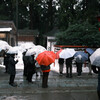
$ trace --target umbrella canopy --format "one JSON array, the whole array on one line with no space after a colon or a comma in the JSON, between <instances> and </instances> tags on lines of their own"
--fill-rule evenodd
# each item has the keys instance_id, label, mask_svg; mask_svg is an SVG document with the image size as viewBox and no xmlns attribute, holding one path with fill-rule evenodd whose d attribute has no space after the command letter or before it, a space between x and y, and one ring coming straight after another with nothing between
<instances>
[{"instance_id":1,"label":"umbrella canopy","mask_svg":"<svg viewBox=\"0 0 100 100\"><path fill-rule=\"evenodd\" d=\"M7 52L7 53L12 54L16 54L20 51L24 51L23 50L20 46L13 46L15 47L11 47Z\"/></svg>"},{"instance_id":2,"label":"umbrella canopy","mask_svg":"<svg viewBox=\"0 0 100 100\"><path fill-rule=\"evenodd\" d=\"M20 45L23 49L27 50L26 49L32 48L36 45L32 43L23 43Z\"/></svg>"},{"instance_id":3,"label":"umbrella canopy","mask_svg":"<svg viewBox=\"0 0 100 100\"><path fill-rule=\"evenodd\" d=\"M76 60L76 62L83 63L88 60L88 54L84 53L86 52L81 51L77 51L74 56L74 57Z\"/></svg>"},{"instance_id":4,"label":"umbrella canopy","mask_svg":"<svg viewBox=\"0 0 100 100\"><path fill-rule=\"evenodd\" d=\"M100 67L100 48L96 49L96 50L90 57L91 65L93 65L99 67Z\"/></svg>"},{"instance_id":5,"label":"umbrella canopy","mask_svg":"<svg viewBox=\"0 0 100 100\"><path fill-rule=\"evenodd\" d=\"M95 51L93 49L89 48L87 48L86 50L90 55Z\"/></svg>"},{"instance_id":6,"label":"umbrella canopy","mask_svg":"<svg viewBox=\"0 0 100 100\"><path fill-rule=\"evenodd\" d=\"M33 48L30 49L29 48L25 55L26 56L30 56L34 54L36 54L36 50L35 52Z\"/></svg>"},{"instance_id":7,"label":"umbrella canopy","mask_svg":"<svg viewBox=\"0 0 100 100\"><path fill-rule=\"evenodd\" d=\"M36 46L35 46L30 49L28 49L27 53L26 51L26 56L29 56L35 54L35 60L36 58L38 55L38 54L44 52L42 51L46 51L46 49L42 46L38 45Z\"/></svg>"},{"instance_id":8,"label":"umbrella canopy","mask_svg":"<svg viewBox=\"0 0 100 100\"><path fill-rule=\"evenodd\" d=\"M61 58L67 59L73 57L75 53L76 53L74 49L70 49L68 48L63 50L62 50L59 55L60 59Z\"/></svg>"},{"instance_id":9,"label":"umbrella canopy","mask_svg":"<svg viewBox=\"0 0 100 100\"><path fill-rule=\"evenodd\" d=\"M5 41L1 40L0 41L0 48L1 50L5 50L10 49L11 46Z\"/></svg>"},{"instance_id":10,"label":"umbrella canopy","mask_svg":"<svg viewBox=\"0 0 100 100\"><path fill-rule=\"evenodd\" d=\"M43 65L47 66L50 65L50 64L55 62L55 57L56 57L54 52L52 51L45 51L41 53L37 56L36 61L37 61L39 65Z\"/></svg>"},{"instance_id":11,"label":"umbrella canopy","mask_svg":"<svg viewBox=\"0 0 100 100\"><path fill-rule=\"evenodd\" d=\"M38 46L34 46L34 48L42 50L46 50L46 48L40 45L36 45Z\"/></svg>"},{"instance_id":12,"label":"umbrella canopy","mask_svg":"<svg viewBox=\"0 0 100 100\"><path fill-rule=\"evenodd\" d=\"M60 49L60 50L56 52L56 59L59 59L59 56L60 52L64 49Z\"/></svg>"}]
</instances>

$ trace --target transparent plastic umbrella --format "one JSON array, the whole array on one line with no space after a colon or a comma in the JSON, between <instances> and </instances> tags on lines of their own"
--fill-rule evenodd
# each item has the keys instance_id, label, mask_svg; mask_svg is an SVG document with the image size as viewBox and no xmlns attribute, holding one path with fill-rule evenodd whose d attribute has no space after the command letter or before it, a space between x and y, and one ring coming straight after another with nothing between
<instances>
[{"instance_id":1,"label":"transparent plastic umbrella","mask_svg":"<svg viewBox=\"0 0 100 100\"><path fill-rule=\"evenodd\" d=\"M0 46L1 50L6 50L11 48L11 47L6 41L0 40Z\"/></svg>"},{"instance_id":2,"label":"transparent plastic umbrella","mask_svg":"<svg viewBox=\"0 0 100 100\"><path fill-rule=\"evenodd\" d=\"M10 54L15 54L19 52L19 51L22 52L23 52L23 49L19 46L16 46L12 47L6 52Z\"/></svg>"},{"instance_id":3,"label":"transparent plastic umbrella","mask_svg":"<svg viewBox=\"0 0 100 100\"><path fill-rule=\"evenodd\" d=\"M93 65L99 67L100 67L100 48L96 49L96 50L90 57L91 65Z\"/></svg>"},{"instance_id":4,"label":"transparent plastic umbrella","mask_svg":"<svg viewBox=\"0 0 100 100\"><path fill-rule=\"evenodd\" d=\"M22 43L20 46L24 49L26 49L24 50L28 49L32 48L36 45L32 43Z\"/></svg>"},{"instance_id":5,"label":"transparent plastic umbrella","mask_svg":"<svg viewBox=\"0 0 100 100\"><path fill-rule=\"evenodd\" d=\"M73 57L76 52L74 49L67 48L63 50L62 50L59 55L60 59L61 58L67 59Z\"/></svg>"}]
</instances>

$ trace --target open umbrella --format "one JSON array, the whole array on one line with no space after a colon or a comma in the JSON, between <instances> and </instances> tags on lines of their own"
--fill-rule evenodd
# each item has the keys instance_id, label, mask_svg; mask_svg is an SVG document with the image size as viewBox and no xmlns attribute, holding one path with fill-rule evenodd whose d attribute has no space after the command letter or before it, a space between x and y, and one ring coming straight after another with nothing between
<instances>
[{"instance_id":1,"label":"open umbrella","mask_svg":"<svg viewBox=\"0 0 100 100\"><path fill-rule=\"evenodd\" d=\"M95 51L93 49L89 48L87 48L86 50L90 55Z\"/></svg>"},{"instance_id":2,"label":"open umbrella","mask_svg":"<svg viewBox=\"0 0 100 100\"><path fill-rule=\"evenodd\" d=\"M100 67L100 48L96 49L96 50L90 57L91 65L93 65L99 67Z\"/></svg>"},{"instance_id":3,"label":"open umbrella","mask_svg":"<svg viewBox=\"0 0 100 100\"><path fill-rule=\"evenodd\" d=\"M55 53L52 51L45 51L41 53L37 56L36 61L37 61L39 65L43 65L47 66L50 65L50 64L55 62Z\"/></svg>"},{"instance_id":4,"label":"open umbrella","mask_svg":"<svg viewBox=\"0 0 100 100\"><path fill-rule=\"evenodd\" d=\"M31 43L28 42L27 44L27 42L25 43L20 44L21 47L26 50L27 49L29 49L35 46L35 44Z\"/></svg>"},{"instance_id":5,"label":"open umbrella","mask_svg":"<svg viewBox=\"0 0 100 100\"><path fill-rule=\"evenodd\" d=\"M23 50L20 46L13 46L15 47L11 47L7 52L7 53L12 54L16 54L20 51L24 51Z\"/></svg>"},{"instance_id":6,"label":"open umbrella","mask_svg":"<svg viewBox=\"0 0 100 100\"><path fill-rule=\"evenodd\" d=\"M84 53L86 52L81 51L77 51L74 56L74 58L75 58L77 62L79 62L83 63L88 60L88 54Z\"/></svg>"},{"instance_id":7,"label":"open umbrella","mask_svg":"<svg viewBox=\"0 0 100 100\"><path fill-rule=\"evenodd\" d=\"M10 48L11 47L6 41L0 40L0 46L1 50L6 50Z\"/></svg>"},{"instance_id":8,"label":"open umbrella","mask_svg":"<svg viewBox=\"0 0 100 100\"><path fill-rule=\"evenodd\" d=\"M29 55L35 54L35 60L36 58L38 55L38 54L44 52L42 51L46 51L46 49L42 46L38 45L36 46L35 46L30 49L28 49L27 53L26 51L26 56L31 56Z\"/></svg>"},{"instance_id":9,"label":"open umbrella","mask_svg":"<svg viewBox=\"0 0 100 100\"><path fill-rule=\"evenodd\" d=\"M55 53L56 55L56 59L59 59L59 56L60 52L64 49L61 49Z\"/></svg>"},{"instance_id":10,"label":"open umbrella","mask_svg":"<svg viewBox=\"0 0 100 100\"><path fill-rule=\"evenodd\" d=\"M65 59L73 57L74 53L75 55L75 51L76 50L72 49L67 48L67 49L62 50L59 55L59 57Z\"/></svg>"}]
</instances>

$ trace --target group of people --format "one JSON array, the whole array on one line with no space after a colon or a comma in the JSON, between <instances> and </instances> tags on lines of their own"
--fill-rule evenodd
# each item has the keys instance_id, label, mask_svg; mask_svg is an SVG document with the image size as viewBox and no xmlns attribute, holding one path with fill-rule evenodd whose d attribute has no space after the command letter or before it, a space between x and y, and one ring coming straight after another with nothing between
<instances>
[{"instance_id":1,"label":"group of people","mask_svg":"<svg viewBox=\"0 0 100 100\"><path fill-rule=\"evenodd\" d=\"M72 78L72 69L73 59L76 65L77 71L77 76L81 76L82 72L82 68L83 64L81 60L81 56L79 55L80 56L75 59L73 58L75 57L73 57L66 59L60 58L58 59L59 67L59 74L62 75L63 75L63 73L64 63L66 66L66 77ZM90 63L90 60L88 60L89 73L91 76L92 72L91 65ZM79 59L80 59L80 60L79 61Z\"/></svg>"},{"instance_id":2,"label":"group of people","mask_svg":"<svg viewBox=\"0 0 100 100\"><path fill-rule=\"evenodd\" d=\"M24 67L23 72L23 76L27 78L25 79L29 82L27 83L33 83L32 80L33 74L37 74L35 75L38 76L38 71L39 71L42 77L42 86L43 88L47 88L48 86L48 78L50 70L50 65L47 66L43 65L39 65L37 61L34 59L34 54L29 56L25 56L26 52L23 52L23 56L22 60L23 58ZM15 55L17 54L10 54L6 53L4 56L4 61L5 69L5 73L6 73L10 74L9 83L11 86L16 87L17 85L14 81L16 73L16 67L15 66L18 62L18 60L15 60Z\"/></svg>"},{"instance_id":3,"label":"group of people","mask_svg":"<svg viewBox=\"0 0 100 100\"><path fill-rule=\"evenodd\" d=\"M72 75L72 64L73 56L72 58L66 59L65 64L66 62L66 77L70 77L71 79ZM59 58L58 62L59 64L59 72L61 76L63 73L64 61L64 59L63 58Z\"/></svg>"}]
</instances>

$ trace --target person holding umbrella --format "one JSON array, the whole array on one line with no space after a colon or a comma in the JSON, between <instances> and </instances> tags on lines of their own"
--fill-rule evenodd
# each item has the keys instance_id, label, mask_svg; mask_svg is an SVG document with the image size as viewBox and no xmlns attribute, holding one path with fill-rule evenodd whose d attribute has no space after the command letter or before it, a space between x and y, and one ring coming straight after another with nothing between
<instances>
[{"instance_id":1,"label":"person holding umbrella","mask_svg":"<svg viewBox=\"0 0 100 100\"><path fill-rule=\"evenodd\" d=\"M97 90L98 100L100 100L100 67L99 67L92 65L92 69L95 74L98 74L98 83Z\"/></svg>"},{"instance_id":2,"label":"person holding umbrella","mask_svg":"<svg viewBox=\"0 0 100 100\"><path fill-rule=\"evenodd\" d=\"M45 51L41 53L37 56L36 60L40 66L43 73L42 80L42 88L47 88L48 86L48 78L50 70L50 64L54 63L55 61L56 56L54 52L52 51Z\"/></svg>"},{"instance_id":3,"label":"person holding umbrella","mask_svg":"<svg viewBox=\"0 0 100 100\"><path fill-rule=\"evenodd\" d=\"M80 55L78 55L75 59L76 64L77 68L77 75L80 76L81 76L82 70L82 63L83 65L82 60L82 56Z\"/></svg>"},{"instance_id":4,"label":"person holding umbrella","mask_svg":"<svg viewBox=\"0 0 100 100\"><path fill-rule=\"evenodd\" d=\"M27 76L26 80L27 79L29 83L33 83L32 80L33 73L34 75L36 72L36 65L35 67L36 60L34 60L34 54L30 56L28 60L27 73L27 74L26 78Z\"/></svg>"},{"instance_id":5,"label":"person holding umbrella","mask_svg":"<svg viewBox=\"0 0 100 100\"><path fill-rule=\"evenodd\" d=\"M10 54L8 65L8 73L10 74L9 83L10 85L15 87L16 86L18 85L14 83L14 82L16 71L15 65L17 64L18 60L14 61L16 60L14 60L15 54Z\"/></svg>"},{"instance_id":6,"label":"person holding umbrella","mask_svg":"<svg viewBox=\"0 0 100 100\"><path fill-rule=\"evenodd\" d=\"M59 72L61 76L63 74L63 70L64 60L63 58L59 58L58 60L59 66Z\"/></svg>"},{"instance_id":7,"label":"person holding umbrella","mask_svg":"<svg viewBox=\"0 0 100 100\"><path fill-rule=\"evenodd\" d=\"M48 86L48 78L50 70L50 65L46 66L45 65L41 65L41 69L43 73L42 80L42 88L47 88Z\"/></svg>"},{"instance_id":8,"label":"person holding umbrella","mask_svg":"<svg viewBox=\"0 0 100 100\"><path fill-rule=\"evenodd\" d=\"M72 63L73 57L76 52L75 50L70 48L65 48L67 49L64 49L60 52L59 57L67 60L65 61L66 63L66 77L70 77L71 79L72 75Z\"/></svg>"},{"instance_id":9,"label":"person holding umbrella","mask_svg":"<svg viewBox=\"0 0 100 100\"><path fill-rule=\"evenodd\" d=\"M98 100L100 100L100 48L96 49L90 57L90 60L93 72L97 74L98 74L98 83L97 88Z\"/></svg>"},{"instance_id":10,"label":"person holding umbrella","mask_svg":"<svg viewBox=\"0 0 100 100\"><path fill-rule=\"evenodd\" d=\"M22 57L24 66L23 72L23 76L25 76L26 78L27 74L27 68L28 58L29 57L25 56L26 52L25 50L22 54L23 54L23 59Z\"/></svg>"},{"instance_id":11,"label":"person holding umbrella","mask_svg":"<svg viewBox=\"0 0 100 100\"><path fill-rule=\"evenodd\" d=\"M78 77L79 76L80 76L82 72L82 64L86 61L88 60L88 54L83 51L77 51L74 56L77 68Z\"/></svg>"},{"instance_id":12,"label":"person holding umbrella","mask_svg":"<svg viewBox=\"0 0 100 100\"><path fill-rule=\"evenodd\" d=\"M66 77L72 78L72 63L73 57L66 59Z\"/></svg>"},{"instance_id":13,"label":"person holding umbrella","mask_svg":"<svg viewBox=\"0 0 100 100\"><path fill-rule=\"evenodd\" d=\"M5 73L8 73L8 66L9 58L9 54L7 52L4 56L4 61L5 69Z\"/></svg>"},{"instance_id":14,"label":"person holding umbrella","mask_svg":"<svg viewBox=\"0 0 100 100\"><path fill-rule=\"evenodd\" d=\"M88 65L89 71L89 75L92 75L92 71L90 59L90 56L93 54L94 50L90 48L86 48L85 52L88 54Z\"/></svg>"}]
</instances>

